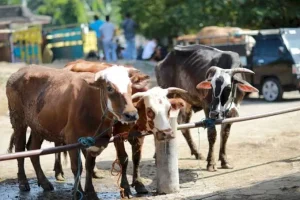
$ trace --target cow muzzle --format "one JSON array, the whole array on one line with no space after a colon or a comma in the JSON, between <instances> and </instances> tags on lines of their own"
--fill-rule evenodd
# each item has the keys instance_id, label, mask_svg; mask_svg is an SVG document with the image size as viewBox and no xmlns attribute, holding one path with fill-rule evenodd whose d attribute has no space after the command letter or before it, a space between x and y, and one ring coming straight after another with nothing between
<instances>
[{"instance_id":1,"label":"cow muzzle","mask_svg":"<svg viewBox=\"0 0 300 200\"><path fill-rule=\"evenodd\" d=\"M122 114L122 118L121 121L127 123L129 123L134 122L138 120L139 116L137 112L138 111L134 111L130 112L125 112Z\"/></svg>"},{"instance_id":2,"label":"cow muzzle","mask_svg":"<svg viewBox=\"0 0 300 200\"><path fill-rule=\"evenodd\" d=\"M174 132L173 133L172 129L165 129L167 130L157 131L156 136L157 140L166 140L171 139L175 137Z\"/></svg>"}]
</instances>

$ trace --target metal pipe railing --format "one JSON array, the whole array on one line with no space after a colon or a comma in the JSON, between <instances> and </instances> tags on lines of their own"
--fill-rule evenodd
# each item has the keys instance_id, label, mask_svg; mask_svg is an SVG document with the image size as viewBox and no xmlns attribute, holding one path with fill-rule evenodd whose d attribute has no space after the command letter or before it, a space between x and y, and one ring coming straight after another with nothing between
<instances>
[{"instance_id":1,"label":"metal pipe railing","mask_svg":"<svg viewBox=\"0 0 300 200\"><path fill-rule=\"evenodd\" d=\"M0 155L0 161L10 160L25 157L37 156L51 154L65 151L73 149L82 147L83 146L79 143L74 143L76 144L72 144L56 147L48 148L35 150L20 152L8 154L4 154ZM295 108L291 108L278 111L261 114L247 116L241 117L229 118L221 120L217 120L213 123L216 125L240 122L263 118L287 113L292 112L299 111L300 107L293 107ZM206 125L204 120L185 124L181 124L177 126L177 130L188 129L200 127L205 127ZM152 135L152 133L149 133L145 134L141 134L129 135L129 137L140 137L150 135ZM122 137L123 136L117 135L110 138L109 142L113 142L114 140L122 138Z\"/></svg>"}]
</instances>

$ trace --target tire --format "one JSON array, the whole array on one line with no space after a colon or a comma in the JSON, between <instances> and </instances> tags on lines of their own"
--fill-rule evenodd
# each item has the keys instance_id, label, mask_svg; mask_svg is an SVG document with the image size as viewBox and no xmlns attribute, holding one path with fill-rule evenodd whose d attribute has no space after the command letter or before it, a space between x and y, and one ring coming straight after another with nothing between
<instances>
[{"instance_id":1,"label":"tire","mask_svg":"<svg viewBox=\"0 0 300 200\"><path fill-rule=\"evenodd\" d=\"M265 100L269 102L271 102L278 101L282 99L283 92L282 87L279 81L275 78L268 78L264 80L262 86L262 94Z\"/></svg>"}]
</instances>

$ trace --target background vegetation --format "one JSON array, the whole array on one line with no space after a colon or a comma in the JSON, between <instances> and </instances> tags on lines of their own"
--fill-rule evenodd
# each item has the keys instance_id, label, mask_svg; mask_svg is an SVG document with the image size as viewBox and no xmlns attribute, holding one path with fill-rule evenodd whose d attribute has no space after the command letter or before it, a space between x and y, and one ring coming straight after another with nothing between
<instances>
[{"instance_id":1,"label":"background vegetation","mask_svg":"<svg viewBox=\"0 0 300 200\"><path fill-rule=\"evenodd\" d=\"M202 27L211 25L226 26L235 26L252 29L287 27L300 27L300 0L27 0L27 5L34 13L53 16L52 25L61 25L73 23L86 23L91 20L94 13L99 14L103 20L106 14L110 14L113 22L119 25L125 13L128 12L132 13L132 17L140 24L139 32L147 37L164 37L171 38L179 35L198 32ZM0 5L15 4L21 4L23 0L0 0Z\"/></svg>"}]
</instances>

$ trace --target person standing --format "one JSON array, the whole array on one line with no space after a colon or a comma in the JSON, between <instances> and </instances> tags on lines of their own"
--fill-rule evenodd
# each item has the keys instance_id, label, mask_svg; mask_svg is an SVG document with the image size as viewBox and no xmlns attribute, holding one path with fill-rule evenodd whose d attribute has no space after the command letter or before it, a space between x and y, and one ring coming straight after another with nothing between
<instances>
[{"instance_id":1,"label":"person standing","mask_svg":"<svg viewBox=\"0 0 300 200\"><path fill-rule=\"evenodd\" d=\"M97 42L98 53L99 57L100 57L102 49L102 45L101 38L100 28L104 23L104 21L99 19L100 18L96 15L94 15L94 22L90 23L89 28L94 31L96 32Z\"/></svg>"},{"instance_id":2,"label":"person standing","mask_svg":"<svg viewBox=\"0 0 300 200\"><path fill-rule=\"evenodd\" d=\"M117 61L116 49L117 47L116 43L114 41L113 42L116 31L115 26L110 22L110 18L107 14L106 19L106 21L100 28L102 42L104 50L105 56L106 61L109 62L113 61L113 62Z\"/></svg>"},{"instance_id":3,"label":"person standing","mask_svg":"<svg viewBox=\"0 0 300 200\"><path fill-rule=\"evenodd\" d=\"M131 19L131 17L130 13L127 13L126 16L125 20L123 21L121 26L124 30L124 34L126 41L126 45L127 45L126 49L124 53L124 58L127 59L133 59L135 60L137 56L135 42L135 30L137 27L137 26L136 22Z\"/></svg>"},{"instance_id":4,"label":"person standing","mask_svg":"<svg viewBox=\"0 0 300 200\"><path fill-rule=\"evenodd\" d=\"M147 42L143 50L142 56L142 60L151 60L153 57L154 56L157 45L157 41L154 37L153 39Z\"/></svg>"}]
</instances>

